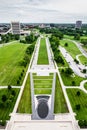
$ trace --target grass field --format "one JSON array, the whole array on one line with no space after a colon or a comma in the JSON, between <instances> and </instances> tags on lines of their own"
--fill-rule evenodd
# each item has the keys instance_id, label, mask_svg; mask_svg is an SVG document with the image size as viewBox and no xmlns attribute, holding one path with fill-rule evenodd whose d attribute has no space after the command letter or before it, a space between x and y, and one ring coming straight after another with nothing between
<instances>
[{"instance_id":1,"label":"grass field","mask_svg":"<svg viewBox=\"0 0 87 130\"><path fill-rule=\"evenodd\" d=\"M87 81L84 85L84 87L87 91Z\"/></svg>"},{"instance_id":2,"label":"grass field","mask_svg":"<svg viewBox=\"0 0 87 130\"><path fill-rule=\"evenodd\" d=\"M47 54L46 42L45 38L42 38L40 42L40 46L38 55L38 59L37 64L40 65L42 64L45 65L49 64L48 53Z\"/></svg>"},{"instance_id":3,"label":"grass field","mask_svg":"<svg viewBox=\"0 0 87 130\"><path fill-rule=\"evenodd\" d=\"M0 120L8 120L10 118L9 115L11 113L12 113L16 100L19 92L19 89L11 89L14 90L16 93L14 100L11 102L11 104L6 107L4 107L0 106ZM5 95L9 98L11 98L8 96L11 96L8 90L9 89L0 89L0 104L1 102L2 95ZM4 104L5 106L5 101ZM9 99L9 100L10 100L11 99Z\"/></svg>"},{"instance_id":4,"label":"grass field","mask_svg":"<svg viewBox=\"0 0 87 130\"><path fill-rule=\"evenodd\" d=\"M71 103L71 105L73 109L73 110L77 115L76 114L76 119L81 120L87 120L87 94L82 91L78 89L67 89L67 93ZM79 104L80 104L80 110L76 110L76 105ZM80 96L77 96L76 94L78 90L80 92Z\"/></svg>"},{"instance_id":5,"label":"grass field","mask_svg":"<svg viewBox=\"0 0 87 130\"><path fill-rule=\"evenodd\" d=\"M17 43L12 44L5 46L1 47L0 50L0 86L11 85L17 85L17 81L22 70L23 68L24 70L24 67L19 65L19 62L23 59L25 51L28 45L26 44L22 44L21 42L21 44L17 42ZM21 82L22 84L22 81Z\"/></svg>"},{"instance_id":6,"label":"grass field","mask_svg":"<svg viewBox=\"0 0 87 130\"><path fill-rule=\"evenodd\" d=\"M52 90L51 91L52 87L53 79L53 74L51 74L48 76L38 76L34 74L33 73L34 85L34 91L36 95L39 94L51 94Z\"/></svg>"},{"instance_id":7,"label":"grass field","mask_svg":"<svg viewBox=\"0 0 87 130\"><path fill-rule=\"evenodd\" d=\"M67 40L61 40L60 43L60 45L64 47L75 60L76 56L77 55L82 53L80 51L75 44L71 41ZM68 42L68 46L66 47L64 46L66 42L67 44Z\"/></svg>"},{"instance_id":8,"label":"grass field","mask_svg":"<svg viewBox=\"0 0 87 130\"><path fill-rule=\"evenodd\" d=\"M68 113L68 109L67 106L63 93L59 80L57 75L56 79L56 83L55 94L55 100L54 109L54 113L57 113L55 114L60 113Z\"/></svg>"},{"instance_id":9,"label":"grass field","mask_svg":"<svg viewBox=\"0 0 87 130\"><path fill-rule=\"evenodd\" d=\"M22 96L18 107L18 111L16 112L21 113L32 113L31 102L31 96L30 83L30 76L28 76L28 78L26 82L26 83Z\"/></svg>"},{"instance_id":10,"label":"grass field","mask_svg":"<svg viewBox=\"0 0 87 130\"><path fill-rule=\"evenodd\" d=\"M74 77L70 76L67 77L66 74L61 72L61 68L60 70L61 75L64 85L67 86L73 86L72 83L72 81L75 81L75 86L79 86L81 81L82 81L86 78L82 78L76 75L72 76Z\"/></svg>"},{"instance_id":11,"label":"grass field","mask_svg":"<svg viewBox=\"0 0 87 130\"><path fill-rule=\"evenodd\" d=\"M74 38L74 36L64 35L65 40L66 39L70 39L73 40Z\"/></svg>"},{"instance_id":12,"label":"grass field","mask_svg":"<svg viewBox=\"0 0 87 130\"><path fill-rule=\"evenodd\" d=\"M83 56L79 56L79 59L82 64L87 65L87 58L86 57L82 55Z\"/></svg>"}]
</instances>

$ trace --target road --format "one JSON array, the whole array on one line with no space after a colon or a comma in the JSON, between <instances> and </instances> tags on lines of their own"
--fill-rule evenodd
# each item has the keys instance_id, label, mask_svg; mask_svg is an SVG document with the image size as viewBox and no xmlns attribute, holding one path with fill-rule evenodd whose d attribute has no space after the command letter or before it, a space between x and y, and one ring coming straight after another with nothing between
<instances>
[{"instance_id":1,"label":"road","mask_svg":"<svg viewBox=\"0 0 87 130\"><path fill-rule=\"evenodd\" d=\"M62 54L68 63L71 69L73 70L75 74L81 77L84 77L84 79L87 75L87 74L83 74L81 71L86 68L85 67L85 66L81 64L77 64L75 63L73 58L71 56L66 50L65 48L60 46L59 48Z\"/></svg>"}]
</instances>

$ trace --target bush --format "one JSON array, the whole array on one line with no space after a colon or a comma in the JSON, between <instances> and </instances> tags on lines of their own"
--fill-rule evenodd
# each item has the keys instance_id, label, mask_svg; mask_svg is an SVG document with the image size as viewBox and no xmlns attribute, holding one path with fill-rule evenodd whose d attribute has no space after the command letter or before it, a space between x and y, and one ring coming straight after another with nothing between
<instances>
[{"instance_id":1,"label":"bush","mask_svg":"<svg viewBox=\"0 0 87 130\"><path fill-rule=\"evenodd\" d=\"M6 102L6 107L8 107L11 103L12 102L9 98Z\"/></svg>"},{"instance_id":2,"label":"bush","mask_svg":"<svg viewBox=\"0 0 87 130\"><path fill-rule=\"evenodd\" d=\"M20 40L20 43L26 43L26 41L24 40Z\"/></svg>"},{"instance_id":3,"label":"bush","mask_svg":"<svg viewBox=\"0 0 87 130\"><path fill-rule=\"evenodd\" d=\"M75 85L75 81L72 81L72 85L74 86Z\"/></svg>"},{"instance_id":4,"label":"bush","mask_svg":"<svg viewBox=\"0 0 87 130\"><path fill-rule=\"evenodd\" d=\"M0 125L5 126L6 124L6 120L1 120L0 123Z\"/></svg>"},{"instance_id":5,"label":"bush","mask_svg":"<svg viewBox=\"0 0 87 130\"><path fill-rule=\"evenodd\" d=\"M65 73L65 74L69 76L72 75L73 72L71 68L66 68Z\"/></svg>"},{"instance_id":6,"label":"bush","mask_svg":"<svg viewBox=\"0 0 87 130\"><path fill-rule=\"evenodd\" d=\"M11 85L8 85L8 90L11 90L12 89Z\"/></svg>"},{"instance_id":7,"label":"bush","mask_svg":"<svg viewBox=\"0 0 87 130\"><path fill-rule=\"evenodd\" d=\"M12 95L15 96L16 94L15 90L12 90Z\"/></svg>"},{"instance_id":8,"label":"bush","mask_svg":"<svg viewBox=\"0 0 87 130\"><path fill-rule=\"evenodd\" d=\"M21 72L21 76L23 76L23 72Z\"/></svg>"},{"instance_id":9,"label":"bush","mask_svg":"<svg viewBox=\"0 0 87 130\"><path fill-rule=\"evenodd\" d=\"M24 74L24 69L22 71Z\"/></svg>"},{"instance_id":10,"label":"bush","mask_svg":"<svg viewBox=\"0 0 87 130\"><path fill-rule=\"evenodd\" d=\"M79 96L80 96L80 91L77 91L76 95Z\"/></svg>"},{"instance_id":11,"label":"bush","mask_svg":"<svg viewBox=\"0 0 87 130\"><path fill-rule=\"evenodd\" d=\"M17 85L21 84L20 83L19 79L18 81L17 79Z\"/></svg>"},{"instance_id":12,"label":"bush","mask_svg":"<svg viewBox=\"0 0 87 130\"><path fill-rule=\"evenodd\" d=\"M78 125L82 128L87 128L87 120L79 120L78 123Z\"/></svg>"},{"instance_id":13,"label":"bush","mask_svg":"<svg viewBox=\"0 0 87 130\"><path fill-rule=\"evenodd\" d=\"M66 44L63 46L67 47L68 45L68 43L64 43Z\"/></svg>"},{"instance_id":14,"label":"bush","mask_svg":"<svg viewBox=\"0 0 87 130\"><path fill-rule=\"evenodd\" d=\"M2 95L2 100L4 103L7 99L7 96L6 95Z\"/></svg>"},{"instance_id":15,"label":"bush","mask_svg":"<svg viewBox=\"0 0 87 130\"><path fill-rule=\"evenodd\" d=\"M76 106L76 110L80 110L80 104L77 104Z\"/></svg>"},{"instance_id":16,"label":"bush","mask_svg":"<svg viewBox=\"0 0 87 130\"><path fill-rule=\"evenodd\" d=\"M21 80L21 76L19 76L19 80Z\"/></svg>"},{"instance_id":17,"label":"bush","mask_svg":"<svg viewBox=\"0 0 87 130\"><path fill-rule=\"evenodd\" d=\"M64 69L63 68L61 72L64 73Z\"/></svg>"},{"instance_id":18,"label":"bush","mask_svg":"<svg viewBox=\"0 0 87 130\"><path fill-rule=\"evenodd\" d=\"M86 73L86 69L83 69L83 73Z\"/></svg>"},{"instance_id":19,"label":"bush","mask_svg":"<svg viewBox=\"0 0 87 130\"><path fill-rule=\"evenodd\" d=\"M76 64L79 64L79 61L76 59L74 59L74 62L76 62Z\"/></svg>"}]
</instances>

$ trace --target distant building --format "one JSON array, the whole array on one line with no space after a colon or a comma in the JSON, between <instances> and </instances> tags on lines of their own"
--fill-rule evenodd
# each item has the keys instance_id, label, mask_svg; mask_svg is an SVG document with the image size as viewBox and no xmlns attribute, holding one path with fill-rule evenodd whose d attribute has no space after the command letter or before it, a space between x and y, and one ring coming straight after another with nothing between
<instances>
[{"instance_id":1,"label":"distant building","mask_svg":"<svg viewBox=\"0 0 87 130\"><path fill-rule=\"evenodd\" d=\"M18 22L11 22L11 24L12 34L20 34L20 23Z\"/></svg>"},{"instance_id":2,"label":"distant building","mask_svg":"<svg viewBox=\"0 0 87 130\"><path fill-rule=\"evenodd\" d=\"M76 21L75 29L76 28L81 29L82 25L82 21Z\"/></svg>"}]
</instances>

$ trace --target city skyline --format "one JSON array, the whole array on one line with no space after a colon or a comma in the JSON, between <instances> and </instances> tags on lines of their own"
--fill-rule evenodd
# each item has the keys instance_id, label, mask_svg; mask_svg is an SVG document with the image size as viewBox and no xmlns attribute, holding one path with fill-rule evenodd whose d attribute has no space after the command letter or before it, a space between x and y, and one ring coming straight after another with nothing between
<instances>
[{"instance_id":1,"label":"city skyline","mask_svg":"<svg viewBox=\"0 0 87 130\"><path fill-rule=\"evenodd\" d=\"M82 23L87 23L87 13L86 15L87 10L86 5L87 5L87 1L85 0L76 0L78 1L72 0L74 1L68 0L47 0L49 1L43 0L12 0L4 1L6 0L1 0L0 3L0 23L4 22L17 21L23 22L36 23L74 23L78 20L80 20L84 22Z\"/></svg>"}]
</instances>

